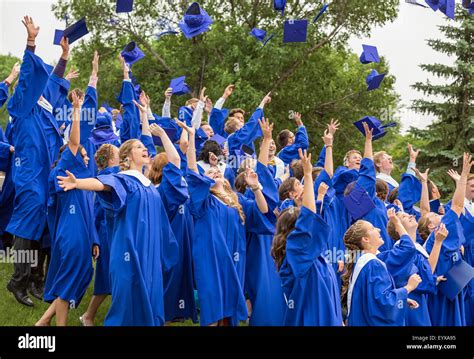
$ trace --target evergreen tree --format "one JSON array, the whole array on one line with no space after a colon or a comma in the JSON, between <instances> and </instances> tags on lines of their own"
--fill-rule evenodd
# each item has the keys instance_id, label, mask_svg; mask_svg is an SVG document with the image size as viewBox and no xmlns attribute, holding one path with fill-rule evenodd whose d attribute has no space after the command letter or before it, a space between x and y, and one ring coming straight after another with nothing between
<instances>
[{"instance_id":1,"label":"evergreen tree","mask_svg":"<svg viewBox=\"0 0 474 359\"><path fill-rule=\"evenodd\" d=\"M474 108L473 104L474 92L474 17L470 16L466 10L459 6L456 12L456 20L438 28L446 36L447 40L434 39L428 40L428 45L436 51L455 57L454 66L439 64L426 64L419 66L424 70L446 81L443 85L435 85L429 82L413 84L414 88L420 91L426 96L436 96L443 100L439 101L425 99L415 100L412 107L417 111L424 114L430 114L436 117L435 121L424 130L411 129L411 133L417 137L426 141L427 145L423 147L419 162L423 168L430 167L432 176L444 194L452 193L453 185L445 172L450 168L459 168L462 163L462 152L474 152Z\"/></svg>"}]
</instances>

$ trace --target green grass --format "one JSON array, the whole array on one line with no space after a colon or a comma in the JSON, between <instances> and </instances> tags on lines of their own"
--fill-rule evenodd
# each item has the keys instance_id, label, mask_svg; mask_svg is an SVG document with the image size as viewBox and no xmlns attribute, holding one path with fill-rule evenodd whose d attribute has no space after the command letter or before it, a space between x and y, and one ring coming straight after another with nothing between
<instances>
[{"instance_id":1,"label":"green grass","mask_svg":"<svg viewBox=\"0 0 474 359\"><path fill-rule=\"evenodd\" d=\"M0 263L0 326L33 326L41 317L50 304L31 297L34 302L34 308L27 307L18 303L11 293L5 288L13 272L13 264ZM93 290L93 282L91 282L86 294L82 300L78 308L69 311L68 322L68 326L80 326L79 316L83 314L89 304ZM111 300L109 296L100 307L95 320L95 325L103 325L104 319L110 306ZM173 323L172 326L190 326L194 325L190 320L183 323ZM55 322L53 317L52 326Z\"/></svg>"}]
</instances>

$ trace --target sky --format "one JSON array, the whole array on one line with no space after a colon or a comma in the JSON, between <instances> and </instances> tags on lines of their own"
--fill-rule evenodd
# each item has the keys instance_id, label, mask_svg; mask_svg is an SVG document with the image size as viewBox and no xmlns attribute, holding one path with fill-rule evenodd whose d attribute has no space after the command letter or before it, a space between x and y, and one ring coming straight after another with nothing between
<instances>
[{"instance_id":1,"label":"sky","mask_svg":"<svg viewBox=\"0 0 474 359\"><path fill-rule=\"evenodd\" d=\"M437 26L445 24L451 21L438 11L434 13L431 9L407 4L404 0L400 0L399 14L396 20L381 27L374 28L369 38L351 38L349 44L353 51L360 54L362 50L362 44L376 45L380 55L385 57L389 66L390 73L396 77L395 90L401 97L401 104L404 108L400 110L388 110L388 112L395 111L395 116L400 118L403 132L411 126L423 128L433 121L433 117L420 115L408 109L414 99L421 98L422 94L410 88L411 84L419 81L424 82L429 79L431 83L438 84L440 80L421 70L419 64L439 63L452 65L454 60L431 49L426 43L426 39L433 38L442 38ZM46 62L53 63L59 58L61 51L59 47L53 45L54 30L58 28L63 29L65 25L64 21L58 21L51 12L51 6L54 0L0 0L0 54L10 54L21 57L25 46L25 31L21 21L23 15L30 14L41 28L37 43L38 52ZM423 4L423 0L417 0Z\"/></svg>"}]
</instances>

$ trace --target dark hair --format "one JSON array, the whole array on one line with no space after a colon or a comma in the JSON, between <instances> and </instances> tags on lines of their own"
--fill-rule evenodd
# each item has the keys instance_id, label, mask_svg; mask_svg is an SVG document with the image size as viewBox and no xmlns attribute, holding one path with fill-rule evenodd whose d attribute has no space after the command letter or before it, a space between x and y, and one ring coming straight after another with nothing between
<instances>
[{"instance_id":1,"label":"dark hair","mask_svg":"<svg viewBox=\"0 0 474 359\"><path fill-rule=\"evenodd\" d=\"M245 178L246 172L241 172L236 178L234 183L234 187L236 190L238 192L242 194L246 193L247 185Z\"/></svg>"},{"instance_id":2,"label":"dark hair","mask_svg":"<svg viewBox=\"0 0 474 359\"><path fill-rule=\"evenodd\" d=\"M427 214L426 214L422 216L421 216L418 221L418 232L423 241L426 241L429 236L431 233L429 226L431 222Z\"/></svg>"},{"instance_id":3,"label":"dark hair","mask_svg":"<svg viewBox=\"0 0 474 359\"><path fill-rule=\"evenodd\" d=\"M277 141L280 147L285 147L288 143L289 137L290 137L292 133L290 130L286 129L280 132L277 137Z\"/></svg>"},{"instance_id":4,"label":"dark hair","mask_svg":"<svg viewBox=\"0 0 474 359\"><path fill-rule=\"evenodd\" d=\"M303 179L304 175L304 171L303 167L302 162L301 160L293 160L291 163L291 167L293 174L294 177L301 181Z\"/></svg>"},{"instance_id":5,"label":"dark hair","mask_svg":"<svg viewBox=\"0 0 474 359\"><path fill-rule=\"evenodd\" d=\"M197 161L204 161L205 163L209 163L209 152L211 152L215 154L215 155L219 157L223 155L223 152L220 146L217 142L211 140L207 140L204 144L201 152L198 157Z\"/></svg>"},{"instance_id":6,"label":"dark hair","mask_svg":"<svg viewBox=\"0 0 474 359\"><path fill-rule=\"evenodd\" d=\"M280 201L285 201L283 200L289 199L289 193L293 191L294 191L295 184L297 179L295 177L291 177L282 182L282 183L279 188L279 197Z\"/></svg>"},{"instance_id":7,"label":"dark hair","mask_svg":"<svg viewBox=\"0 0 474 359\"><path fill-rule=\"evenodd\" d=\"M387 196L389 191L389 188L386 182L380 179L376 179L376 194L379 199L384 202L387 200Z\"/></svg>"},{"instance_id":8,"label":"dark hair","mask_svg":"<svg viewBox=\"0 0 474 359\"><path fill-rule=\"evenodd\" d=\"M286 255L286 240L288 235L294 230L296 222L300 212L300 209L297 207L290 207L281 212L276 225L276 233L273 239L271 250L271 255L273 258L278 271L280 270L281 266Z\"/></svg>"},{"instance_id":9,"label":"dark hair","mask_svg":"<svg viewBox=\"0 0 474 359\"><path fill-rule=\"evenodd\" d=\"M393 189L389 194L388 198L388 202L393 203L397 198L398 200L398 193L399 187L397 187Z\"/></svg>"},{"instance_id":10,"label":"dark hair","mask_svg":"<svg viewBox=\"0 0 474 359\"><path fill-rule=\"evenodd\" d=\"M52 163L51 169L54 169L57 165L61 158L63 152L68 148L68 144L63 144L65 145L61 146L59 152L58 157L53 164ZM78 150L79 153L81 153L83 148L83 146L81 145L79 145Z\"/></svg>"},{"instance_id":11,"label":"dark hair","mask_svg":"<svg viewBox=\"0 0 474 359\"><path fill-rule=\"evenodd\" d=\"M81 89L77 88L74 89L69 92L68 96L68 100L72 103L73 102L72 97L72 93L74 92L78 98L84 98L84 93Z\"/></svg>"},{"instance_id":12,"label":"dark hair","mask_svg":"<svg viewBox=\"0 0 474 359\"><path fill-rule=\"evenodd\" d=\"M312 172L312 176L313 182L315 182L317 178L320 174L324 168L322 167L313 167Z\"/></svg>"},{"instance_id":13,"label":"dark hair","mask_svg":"<svg viewBox=\"0 0 474 359\"><path fill-rule=\"evenodd\" d=\"M434 186L434 184L429 178L427 182L428 190L429 200L431 201L433 199L433 195L432 193Z\"/></svg>"}]
</instances>

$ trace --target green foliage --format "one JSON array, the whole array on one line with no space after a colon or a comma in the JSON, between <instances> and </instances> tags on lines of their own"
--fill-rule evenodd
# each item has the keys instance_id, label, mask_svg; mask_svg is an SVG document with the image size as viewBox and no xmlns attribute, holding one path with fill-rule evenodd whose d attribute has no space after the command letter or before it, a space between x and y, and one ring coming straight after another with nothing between
<instances>
[{"instance_id":1,"label":"green foliage","mask_svg":"<svg viewBox=\"0 0 474 359\"><path fill-rule=\"evenodd\" d=\"M315 24L310 24L307 44L282 44L283 18L271 8L271 1L208 0L200 2L214 20L211 31L189 41L182 35L165 35L158 40L155 35L163 30L162 20L167 17L174 28L191 1L135 0L133 13L117 16L110 1L99 0L59 1L52 8L58 18L63 18L66 13L76 19L85 16L92 36L73 50L72 63L81 70L82 77L71 86L85 88L94 49L101 55L98 90L100 101L108 101L117 107L115 99L120 90L121 71L118 64L117 55L128 41L135 41L146 54L145 58L133 66L134 76L151 98L154 111L159 114L164 91L173 77L185 75L195 97L204 85L211 99L218 100L227 84L236 83L236 89L225 105L230 108L240 107L251 113L268 91L273 90L273 100L264 114L275 122L275 135L282 129L295 127L288 114L301 111L314 145L318 144L317 152L323 143L320 139L324 126L332 117L340 119L343 123L336 147L336 159L341 160L345 151L353 147L361 148L364 140L351 123L366 115L385 117L397 107L398 97L393 93L394 76L387 76L379 90L366 92L365 78L373 67L380 72L388 72L386 62L365 66L361 65L356 54L349 52L346 42L349 35L367 35L374 26L383 24L395 18L399 0L377 1L336 0L331 3L329 11ZM291 18L312 18L322 6L323 1L295 1L288 4L287 13ZM276 35L265 47L247 33L256 26ZM173 97L173 115L188 97ZM379 141L380 146L391 143L393 134Z\"/></svg>"},{"instance_id":2,"label":"green foliage","mask_svg":"<svg viewBox=\"0 0 474 359\"><path fill-rule=\"evenodd\" d=\"M17 61L21 61L19 59L13 56L9 55L0 55L0 81L3 81L3 79L7 78L10 73L13 66ZM8 120L8 112L7 112L5 107L1 109L0 110L0 125L4 130Z\"/></svg>"},{"instance_id":3,"label":"green foliage","mask_svg":"<svg viewBox=\"0 0 474 359\"><path fill-rule=\"evenodd\" d=\"M473 104L474 94L474 17L467 15L466 11L458 7L455 22L448 26L440 26L440 30L447 37L448 41L434 40L429 40L427 44L437 51L453 56L456 60L453 66L440 64L420 65L422 69L444 79L445 83L441 85L434 85L429 82L413 84L413 87L427 96L436 96L443 101L433 101L428 99L416 100L413 105L414 109L419 112L436 116L436 120L424 130L411 129L410 134L425 143L422 153L418 161L421 167L429 167L433 178L445 196L453 192L453 184L445 172L450 168L459 168L462 164L462 152L474 152L474 108Z\"/></svg>"}]
</instances>

